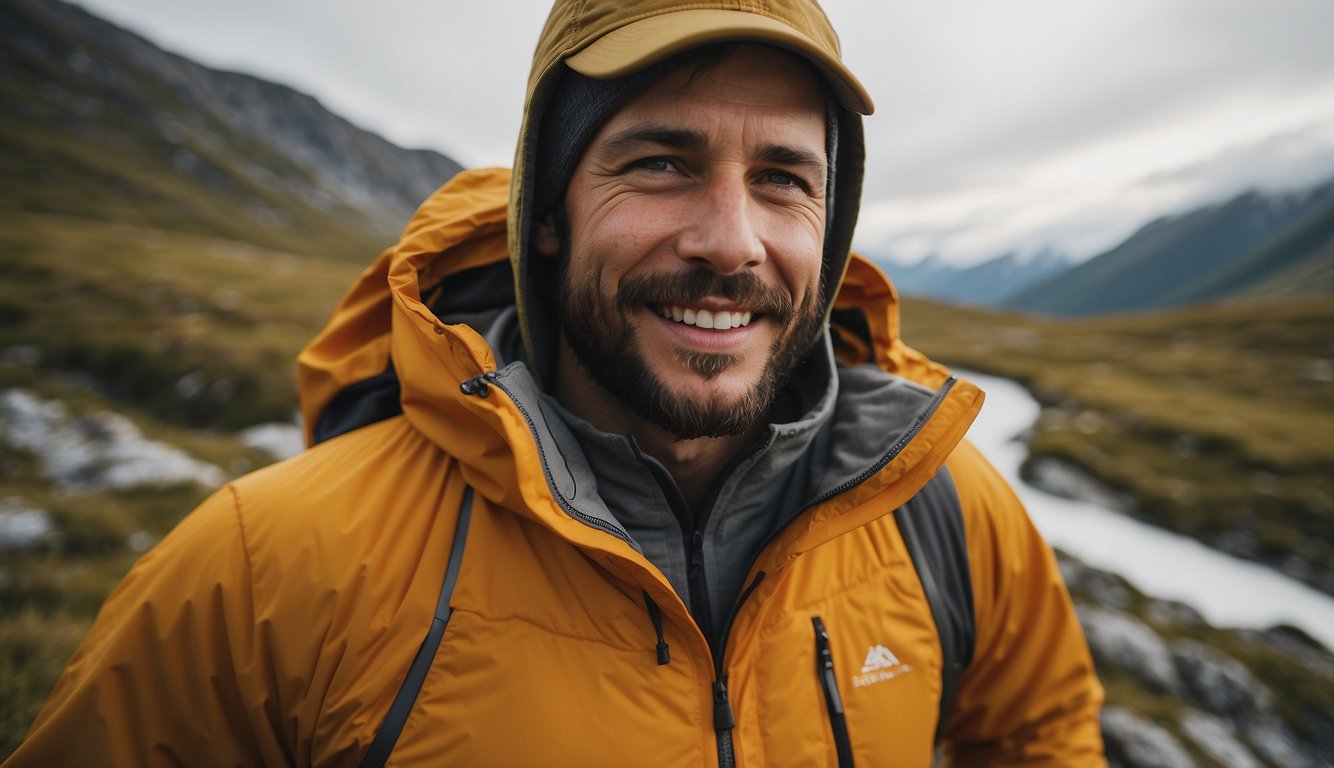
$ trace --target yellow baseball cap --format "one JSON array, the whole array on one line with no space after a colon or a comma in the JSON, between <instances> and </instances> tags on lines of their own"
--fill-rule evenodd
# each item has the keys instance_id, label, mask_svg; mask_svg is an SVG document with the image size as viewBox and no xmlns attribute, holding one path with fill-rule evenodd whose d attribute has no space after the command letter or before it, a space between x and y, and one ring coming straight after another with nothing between
<instances>
[{"instance_id":1,"label":"yellow baseball cap","mask_svg":"<svg viewBox=\"0 0 1334 768\"><path fill-rule=\"evenodd\" d=\"M826 15L814 0L736 0L711 4L692 0L648 0L630 3L623 0L584 0L580 2L558 2L547 27L571 46L564 51L564 62L575 71L592 78L614 78L640 70L650 64L687 49L718 41L743 40L772 43L801 54L822 70L836 96L849 111L870 116L875 108L867 91L842 62L839 41Z\"/></svg>"}]
</instances>

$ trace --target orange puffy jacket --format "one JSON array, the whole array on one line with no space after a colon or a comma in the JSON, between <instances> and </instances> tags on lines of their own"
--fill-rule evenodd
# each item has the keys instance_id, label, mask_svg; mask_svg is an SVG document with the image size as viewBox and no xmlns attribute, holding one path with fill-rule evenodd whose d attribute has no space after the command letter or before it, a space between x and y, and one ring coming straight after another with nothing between
<instances>
[{"instance_id":1,"label":"orange puffy jacket","mask_svg":"<svg viewBox=\"0 0 1334 768\"><path fill-rule=\"evenodd\" d=\"M301 357L303 412L310 426L346 388L383 372L391 360L400 380L402 413L335 438L220 489L139 562L106 603L22 746L6 766L356 766L370 746L432 625L466 494L470 516L439 644L388 761L395 766L694 766L718 764L714 660L706 640L662 573L625 540L572 509L568 476L539 452L530 411L507 390L505 371L483 392L464 384L496 368L493 351L473 327L443 323L424 304L420 289L463 270L504 261L508 171L463 173L424 204L398 244L381 255L350 291L326 330ZM863 358L944 395L909 443L866 479L808 508L771 540L751 568L752 591L736 613L722 657L737 765L750 766L835 765L837 750L818 670L813 618L825 628L852 751L861 766L928 766L933 759L942 660L935 622L892 515L947 464L962 502L975 608L976 649L942 733L955 765L1103 765L1098 715L1102 691L1053 557L1007 485L962 437L981 404L982 392L962 381L945 390L946 371L898 341L896 294L869 262L852 260L833 317L858 316L858 332L835 328L846 363ZM661 611L650 618L646 595Z\"/></svg>"}]
</instances>

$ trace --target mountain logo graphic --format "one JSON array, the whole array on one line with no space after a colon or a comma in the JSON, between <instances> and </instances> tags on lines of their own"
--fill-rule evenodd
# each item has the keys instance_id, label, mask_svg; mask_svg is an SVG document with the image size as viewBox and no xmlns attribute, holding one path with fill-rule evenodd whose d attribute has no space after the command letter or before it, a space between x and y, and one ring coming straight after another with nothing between
<instances>
[{"instance_id":1,"label":"mountain logo graphic","mask_svg":"<svg viewBox=\"0 0 1334 768\"><path fill-rule=\"evenodd\" d=\"M898 658L885 645L874 645L869 650L860 673L867 674L879 670L892 668L900 665Z\"/></svg>"}]
</instances>

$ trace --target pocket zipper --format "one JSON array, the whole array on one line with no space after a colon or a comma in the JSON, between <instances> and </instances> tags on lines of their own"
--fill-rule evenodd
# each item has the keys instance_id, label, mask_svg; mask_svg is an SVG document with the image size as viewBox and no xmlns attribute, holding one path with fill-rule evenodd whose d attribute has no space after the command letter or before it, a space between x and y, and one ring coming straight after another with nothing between
<instances>
[{"instance_id":1,"label":"pocket zipper","mask_svg":"<svg viewBox=\"0 0 1334 768\"><path fill-rule=\"evenodd\" d=\"M853 768L854 762L843 703L837 683L828 633L820 617L812 617L815 636L816 662L816 669L823 691L836 748L839 768Z\"/></svg>"}]
</instances>

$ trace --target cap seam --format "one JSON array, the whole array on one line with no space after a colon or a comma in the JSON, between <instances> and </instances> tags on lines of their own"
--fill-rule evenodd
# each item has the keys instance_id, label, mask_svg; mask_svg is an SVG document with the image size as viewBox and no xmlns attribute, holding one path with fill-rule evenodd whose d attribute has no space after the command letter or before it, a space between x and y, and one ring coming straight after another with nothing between
<instances>
[{"instance_id":1,"label":"cap seam","mask_svg":"<svg viewBox=\"0 0 1334 768\"><path fill-rule=\"evenodd\" d=\"M762 3L760 7L752 11L743 10L739 8L729 9L718 8L717 3L700 2L678 5L662 12L642 12L636 15L617 17L613 25L596 35L580 36L578 51L571 42L560 55L560 59L567 59L582 51L612 32L644 20L665 16L685 11L701 10L710 11L731 10L738 13L752 13L780 23L799 34L809 36L807 33L795 27L784 18L774 12L767 2ZM579 12L583 7L586 0L579 0ZM578 24L578 20L572 19L572 24Z\"/></svg>"}]
</instances>

